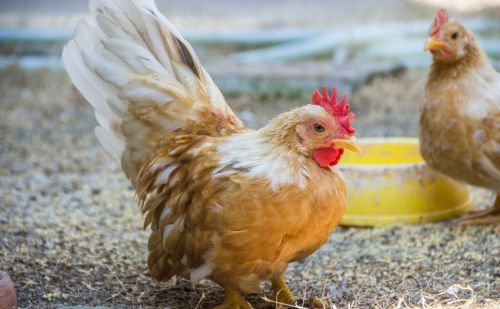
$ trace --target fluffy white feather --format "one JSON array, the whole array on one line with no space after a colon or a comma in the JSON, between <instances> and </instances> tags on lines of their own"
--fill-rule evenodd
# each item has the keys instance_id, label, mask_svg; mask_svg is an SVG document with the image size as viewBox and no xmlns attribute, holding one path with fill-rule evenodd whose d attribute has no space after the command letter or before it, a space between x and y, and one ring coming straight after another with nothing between
<instances>
[{"instance_id":1,"label":"fluffy white feather","mask_svg":"<svg viewBox=\"0 0 500 309\"><path fill-rule=\"evenodd\" d=\"M228 137L225 140L217 149L222 156L220 160L220 169L215 171L214 176L218 177L233 173L242 173L247 174L252 177L262 177L268 180L273 189L277 189L282 186L294 184L301 188L304 188L310 175L308 170L303 165L297 170L291 169L290 162L300 162L305 160L304 157L291 153L283 149L277 149L269 148L273 145L262 141L258 131L250 131ZM226 165L234 167L233 169L225 169Z\"/></svg>"},{"instance_id":2,"label":"fluffy white feather","mask_svg":"<svg viewBox=\"0 0 500 309\"><path fill-rule=\"evenodd\" d=\"M184 127L190 121L196 121L201 113L196 113L197 109L208 108L222 115L234 116L217 87L202 67L192 48L169 21L159 12L152 0L91 0L89 6L92 18L89 22L81 21L77 24L73 39L65 46L62 56L67 72L76 87L93 107L100 127L96 129L96 134L106 150L118 159L136 160L149 152L145 148L152 144L139 139ZM122 167L133 167L137 162L122 162ZM125 150L136 153L122 155ZM128 176L135 173L126 170Z\"/></svg>"}]
</instances>

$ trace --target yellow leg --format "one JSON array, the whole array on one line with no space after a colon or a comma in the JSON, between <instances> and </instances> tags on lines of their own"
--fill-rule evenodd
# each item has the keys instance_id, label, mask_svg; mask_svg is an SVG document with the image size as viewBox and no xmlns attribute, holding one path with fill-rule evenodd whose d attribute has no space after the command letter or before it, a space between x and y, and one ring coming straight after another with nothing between
<instances>
[{"instance_id":1,"label":"yellow leg","mask_svg":"<svg viewBox=\"0 0 500 309\"><path fill-rule=\"evenodd\" d=\"M468 214L460 220L460 225L464 226L477 225L482 225L489 224L500 223L500 194L497 195L493 206L487 209L478 211L474 211Z\"/></svg>"},{"instance_id":2,"label":"yellow leg","mask_svg":"<svg viewBox=\"0 0 500 309\"><path fill-rule=\"evenodd\" d=\"M274 292L272 296L272 300L277 302L282 303L293 305L294 305L297 299L296 298L292 293L288 287L283 277L284 276L279 276L271 281L273 289Z\"/></svg>"},{"instance_id":3,"label":"yellow leg","mask_svg":"<svg viewBox=\"0 0 500 309\"><path fill-rule=\"evenodd\" d=\"M223 304L217 306L212 308L213 309L253 309L252 307L237 291L229 289L225 289L225 296Z\"/></svg>"}]
</instances>

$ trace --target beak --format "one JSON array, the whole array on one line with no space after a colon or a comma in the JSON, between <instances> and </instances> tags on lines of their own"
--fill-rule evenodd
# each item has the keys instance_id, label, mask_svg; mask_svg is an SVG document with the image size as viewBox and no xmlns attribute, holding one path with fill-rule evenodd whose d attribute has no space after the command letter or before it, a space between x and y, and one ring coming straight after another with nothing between
<instances>
[{"instance_id":1,"label":"beak","mask_svg":"<svg viewBox=\"0 0 500 309\"><path fill-rule=\"evenodd\" d=\"M332 140L333 144L334 144L348 150L358 153L361 151L361 148L359 144L355 138L353 137L352 137L348 139L336 139Z\"/></svg>"},{"instance_id":2,"label":"beak","mask_svg":"<svg viewBox=\"0 0 500 309\"><path fill-rule=\"evenodd\" d=\"M441 41L434 37L430 37L426 42L425 46L424 47L424 51L430 51L439 50L446 46L447 45L446 43Z\"/></svg>"}]
</instances>

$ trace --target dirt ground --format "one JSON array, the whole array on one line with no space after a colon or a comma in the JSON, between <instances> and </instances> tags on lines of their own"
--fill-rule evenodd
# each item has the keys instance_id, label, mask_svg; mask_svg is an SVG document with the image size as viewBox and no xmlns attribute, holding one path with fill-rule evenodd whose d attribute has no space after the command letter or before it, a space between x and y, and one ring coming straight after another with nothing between
<instances>
[{"instance_id":1,"label":"dirt ground","mask_svg":"<svg viewBox=\"0 0 500 309\"><path fill-rule=\"evenodd\" d=\"M207 308L222 302L223 290L207 280L195 286L182 280L158 284L148 276L146 268L146 243L148 232L142 230L142 220L133 198L133 192L117 163L101 149L93 133L95 122L91 109L71 86L63 72L25 72L9 69L0 73L0 268L9 272L15 283L20 307L26 308L56 308L63 305L102 305L117 308ZM320 296L328 307L350 308L399 307L500 307L500 251L499 228L494 226L461 228L453 220L432 224L404 225L376 228L337 228L326 245L303 262L290 265L287 278L294 293L304 299L304 306L310 307L311 296ZM417 112L423 93L425 72L416 70L373 79L368 85L356 89L351 99L353 108L358 114L356 124L361 136L392 135L415 136L417 131ZM256 102L252 95L232 96L230 102L240 114L254 121L253 125L264 123L273 115L306 102L298 99L269 97L265 100ZM247 297L255 308L264 308L270 305L260 297L271 294L268 286L264 286L263 294ZM491 203L492 194L476 191L475 198L476 207L484 207Z\"/></svg>"}]
</instances>

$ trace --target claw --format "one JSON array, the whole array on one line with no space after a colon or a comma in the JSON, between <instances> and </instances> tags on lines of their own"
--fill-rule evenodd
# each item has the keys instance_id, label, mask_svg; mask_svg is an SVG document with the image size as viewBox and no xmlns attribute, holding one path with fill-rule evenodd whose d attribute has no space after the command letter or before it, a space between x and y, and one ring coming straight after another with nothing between
<instances>
[{"instance_id":1,"label":"claw","mask_svg":"<svg viewBox=\"0 0 500 309\"><path fill-rule=\"evenodd\" d=\"M493 206L489 208L483 210L475 211L471 212L463 217L460 221L459 225L463 226L480 225L492 224L496 224L500 223L500 195L497 195L496 199Z\"/></svg>"},{"instance_id":2,"label":"claw","mask_svg":"<svg viewBox=\"0 0 500 309\"><path fill-rule=\"evenodd\" d=\"M220 305L214 307L211 309L253 309L253 307L247 302L245 300L239 293L233 290L227 290L226 288L224 302Z\"/></svg>"},{"instance_id":3,"label":"claw","mask_svg":"<svg viewBox=\"0 0 500 309\"><path fill-rule=\"evenodd\" d=\"M496 215L480 215L472 214L469 218L469 216L461 219L459 225L462 226L485 225L492 224L499 224L500 222L500 214Z\"/></svg>"},{"instance_id":4,"label":"claw","mask_svg":"<svg viewBox=\"0 0 500 309\"><path fill-rule=\"evenodd\" d=\"M288 287L283 277L281 276L277 278L272 280L272 286L274 291L272 297L270 298L278 303L282 303L291 305L295 305L297 299L292 293Z\"/></svg>"}]
</instances>

